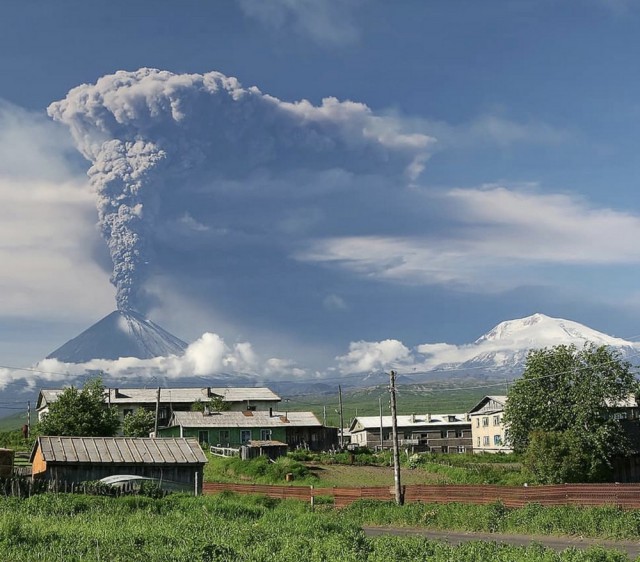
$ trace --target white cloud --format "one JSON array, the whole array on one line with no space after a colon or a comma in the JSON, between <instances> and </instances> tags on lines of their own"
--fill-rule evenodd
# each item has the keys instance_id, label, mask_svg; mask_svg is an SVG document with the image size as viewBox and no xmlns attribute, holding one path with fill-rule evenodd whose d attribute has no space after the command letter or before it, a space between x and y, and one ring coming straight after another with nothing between
<instances>
[{"instance_id":1,"label":"white cloud","mask_svg":"<svg viewBox=\"0 0 640 562\"><path fill-rule=\"evenodd\" d=\"M352 374L386 370L391 367L396 368L403 364L412 363L411 351L400 341L392 339L375 342L359 341L350 343L348 354L337 357L340 372L344 374Z\"/></svg>"},{"instance_id":2,"label":"white cloud","mask_svg":"<svg viewBox=\"0 0 640 562\"><path fill-rule=\"evenodd\" d=\"M390 110L387 117L393 117L404 125L405 129L426 133L438 140L435 146L438 150L463 149L476 150L483 147L506 149L516 145L537 145L556 146L576 140L577 136L574 132L558 127L544 121L532 119L527 121L508 118L498 112L481 114L468 121L455 124L434 119L410 117L400 115Z\"/></svg>"},{"instance_id":3,"label":"white cloud","mask_svg":"<svg viewBox=\"0 0 640 562\"><path fill-rule=\"evenodd\" d=\"M108 281L108 276L95 262L95 257L91 255L92 245L99 244L99 236L94 226L95 216L93 198L84 175L72 171L67 159L71 144L67 133L41 116L5 103L0 103L0 245L2 272L0 279L0 316L45 319L55 317L65 320L94 317L96 309L109 310L113 301L113 291Z\"/></svg>"},{"instance_id":4,"label":"white cloud","mask_svg":"<svg viewBox=\"0 0 640 562\"><path fill-rule=\"evenodd\" d=\"M329 238L315 241L307 249L296 253L297 259L341 267L367 277L396 283L453 285L463 289L486 291L504 290L522 283L537 280L532 268L548 265L562 266L575 265L605 266L627 264L640 264L640 216L605 208L593 208L580 199L562 194L540 194L530 190L518 190L490 186L480 189L454 189L443 195L443 201L450 203L451 235L445 232L427 236L357 236Z\"/></svg>"},{"instance_id":5,"label":"white cloud","mask_svg":"<svg viewBox=\"0 0 640 562\"><path fill-rule=\"evenodd\" d=\"M346 0L270 0L266 2L262 0L238 0L241 8L246 15L256 19L267 26L277 30L290 26L299 34L309 38L319 44L331 46L343 46L354 42L358 39L359 33L354 23L352 13L354 9L362 1Z\"/></svg>"},{"instance_id":6,"label":"white cloud","mask_svg":"<svg viewBox=\"0 0 640 562\"><path fill-rule=\"evenodd\" d=\"M103 373L104 381L140 379L144 380L169 379L174 380L213 377L229 377L230 382L237 385L239 380L255 382L261 377L267 376L272 380L303 376L307 373L290 359L272 358L262 361L248 342L241 342L229 347L222 337L213 333L204 333L201 337L189 345L182 356L169 356L144 359L125 357L114 360L97 359L78 364L64 363L54 359L46 359L38 363L31 369L0 369L0 391L12 383L18 382L34 387L44 382L51 383L69 384L90 374Z\"/></svg>"}]
</instances>

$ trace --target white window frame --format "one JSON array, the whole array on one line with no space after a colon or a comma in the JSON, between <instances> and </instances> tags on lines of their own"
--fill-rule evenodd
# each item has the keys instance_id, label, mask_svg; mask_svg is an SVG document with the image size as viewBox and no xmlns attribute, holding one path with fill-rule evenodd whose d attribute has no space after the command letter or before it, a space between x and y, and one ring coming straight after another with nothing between
<instances>
[{"instance_id":1,"label":"white window frame","mask_svg":"<svg viewBox=\"0 0 640 562\"><path fill-rule=\"evenodd\" d=\"M261 429L260 432L260 440L264 441L268 441L272 440L272 430L270 429Z\"/></svg>"}]
</instances>

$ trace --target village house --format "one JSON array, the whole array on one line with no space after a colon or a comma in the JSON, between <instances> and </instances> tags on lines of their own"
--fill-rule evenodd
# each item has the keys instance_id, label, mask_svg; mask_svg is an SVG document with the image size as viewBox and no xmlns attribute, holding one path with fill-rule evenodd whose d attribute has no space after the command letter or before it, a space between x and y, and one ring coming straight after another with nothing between
<instances>
[{"instance_id":1,"label":"village house","mask_svg":"<svg viewBox=\"0 0 640 562\"><path fill-rule=\"evenodd\" d=\"M235 388L215 387L203 388L163 388L159 390L152 388L105 388L105 403L117 409L121 421L128 414L132 414L140 408L155 412L156 403L159 399L158 418L159 426L167 426L174 411L189 411L197 402L205 405L212 399L220 399L225 403L225 408L231 411L259 411L277 407L281 401L280 397L268 388L264 387L239 387ZM42 389L39 394L36 407L39 421L48 411L50 404L56 401L64 389Z\"/></svg>"},{"instance_id":2,"label":"village house","mask_svg":"<svg viewBox=\"0 0 640 562\"><path fill-rule=\"evenodd\" d=\"M277 442L293 449L302 448L313 450L328 449L337 444L337 428L325 428L312 412L300 412L250 411L203 412L174 412L168 427L160 429L158 433L159 437L195 437L201 443L219 447L236 448L256 442Z\"/></svg>"},{"instance_id":3,"label":"village house","mask_svg":"<svg viewBox=\"0 0 640 562\"><path fill-rule=\"evenodd\" d=\"M472 451L472 445L471 424L466 413L452 414L397 415L397 422L400 447L410 448L414 452L465 453ZM392 416L361 416L354 418L349 428L351 436L351 444L372 449L381 448L387 449L392 447Z\"/></svg>"},{"instance_id":4,"label":"village house","mask_svg":"<svg viewBox=\"0 0 640 562\"><path fill-rule=\"evenodd\" d=\"M98 480L108 476L119 475L134 475L152 478L162 481L183 484L194 491L197 483L199 493L202 489L203 469L207 459L196 439L181 438L165 439L113 437L75 437L39 436L35 444L30 457L33 478L75 483Z\"/></svg>"},{"instance_id":5,"label":"village house","mask_svg":"<svg viewBox=\"0 0 640 562\"><path fill-rule=\"evenodd\" d=\"M471 422L471 428L473 440L473 449L475 453L485 452L492 453L500 452L507 453L513 452L511 448L507 443L505 425L503 421L505 405L507 401L507 396L497 395L492 396L485 396L470 410L469 415Z\"/></svg>"}]
</instances>

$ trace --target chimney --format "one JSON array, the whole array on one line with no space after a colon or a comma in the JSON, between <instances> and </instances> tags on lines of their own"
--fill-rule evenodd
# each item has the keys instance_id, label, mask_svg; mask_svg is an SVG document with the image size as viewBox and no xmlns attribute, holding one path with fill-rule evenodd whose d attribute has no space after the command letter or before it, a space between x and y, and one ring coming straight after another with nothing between
<instances>
[{"instance_id":1,"label":"chimney","mask_svg":"<svg viewBox=\"0 0 640 562\"><path fill-rule=\"evenodd\" d=\"M426 415L427 422L431 422L431 415L432 414L428 413Z\"/></svg>"},{"instance_id":2,"label":"chimney","mask_svg":"<svg viewBox=\"0 0 640 562\"><path fill-rule=\"evenodd\" d=\"M415 413L412 413L411 416L411 423L415 423L416 419Z\"/></svg>"},{"instance_id":3,"label":"chimney","mask_svg":"<svg viewBox=\"0 0 640 562\"><path fill-rule=\"evenodd\" d=\"M273 415L273 409L271 406L269 409L269 417L271 418Z\"/></svg>"}]
</instances>

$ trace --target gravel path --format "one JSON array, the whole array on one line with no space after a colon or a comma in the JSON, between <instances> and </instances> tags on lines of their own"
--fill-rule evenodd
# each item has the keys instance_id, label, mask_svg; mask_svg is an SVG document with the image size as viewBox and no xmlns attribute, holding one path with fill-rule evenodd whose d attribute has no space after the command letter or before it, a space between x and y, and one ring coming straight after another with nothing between
<instances>
[{"instance_id":1,"label":"gravel path","mask_svg":"<svg viewBox=\"0 0 640 562\"><path fill-rule=\"evenodd\" d=\"M633 561L640 556L640 541L621 541L576 537L564 537L491 533L474 533L470 532L434 530L419 528L363 526L366 536L387 535L418 535L431 539L444 541L453 545L476 540L493 541L518 546L525 546L535 542L557 551L561 551L571 547L586 549L592 546L600 546L607 549L617 550L626 553Z\"/></svg>"}]
</instances>

